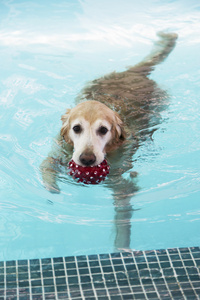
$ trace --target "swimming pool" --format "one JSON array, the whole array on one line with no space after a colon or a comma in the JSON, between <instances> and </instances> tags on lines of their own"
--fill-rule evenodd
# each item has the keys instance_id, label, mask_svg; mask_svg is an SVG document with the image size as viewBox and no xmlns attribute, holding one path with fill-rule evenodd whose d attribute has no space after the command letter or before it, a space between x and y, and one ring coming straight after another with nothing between
<instances>
[{"instance_id":1,"label":"swimming pool","mask_svg":"<svg viewBox=\"0 0 200 300\"><path fill-rule=\"evenodd\" d=\"M106 186L106 182L97 186L84 186L74 183L66 177L60 180L61 194L54 195L45 190L42 185L39 165L49 152L53 138L61 127L60 117L66 109L74 105L74 100L87 81L97 78L114 70L123 71L126 66L134 65L148 54L156 37L156 32L162 30L174 31L180 35L177 46L165 62L157 67L150 77L170 94L168 107L162 113L162 120L152 138L143 143L133 157L133 170L138 173L136 183L138 190L130 200L134 211L130 220L131 230L131 248L142 250L166 248L199 246L200 242L199 228L200 224L199 200L200 196L200 162L199 158L200 142L199 136L200 120L199 81L200 77L199 64L199 54L200 42L198 36L200 11L196 1L165 1L161 3L151 0L147 8L146 1L90 1L42 1L3 1L0 5L1 24L0 35L0 48L1 62L0 85L1 126L0 139L0 205L1 209L0 228L0 260L10 260L112 252L115 238L114 220L115 216L112 192Z\"/></svg>"}]
</instances>

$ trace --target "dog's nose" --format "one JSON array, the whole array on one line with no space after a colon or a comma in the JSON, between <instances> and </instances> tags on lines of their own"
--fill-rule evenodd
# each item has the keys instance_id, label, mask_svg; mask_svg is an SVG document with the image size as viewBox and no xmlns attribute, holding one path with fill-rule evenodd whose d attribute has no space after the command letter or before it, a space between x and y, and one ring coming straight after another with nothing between
<instances>
[{"instance_id":1,"label":"dog's nose","mask_svg":"<svg viewBox=\"0 0 200 300\"><path fill-rule=\"evenodd\" d=\"M90 166L94 164L96 160L96 156L92 153L93 154L83 153L82 153L79 158L79 159L82 164L86 166Z\"/></svg>"}]
</instances>

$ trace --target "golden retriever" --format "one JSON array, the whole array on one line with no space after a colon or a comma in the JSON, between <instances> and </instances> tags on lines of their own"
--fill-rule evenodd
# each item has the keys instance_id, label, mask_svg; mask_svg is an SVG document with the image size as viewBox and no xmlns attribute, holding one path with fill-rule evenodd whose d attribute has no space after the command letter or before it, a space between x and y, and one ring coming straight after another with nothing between
<instances>
[{"instance_id":1,"label":"golden retriever","mask_svg":"<svg viewBox=\"0 0 200 300\"><path fill-rule=\"evenodd\" d=\"M123 128L123 124L118 114L102 103L92 100L81 103L71 110L68 110L66 114L62 116L63 125L61 129L61 134L67 143L73 145L74 150L72 158L76 164L84 166L94 166L100 164L104 160L106 153L108 153L115 148L122 144L125 139L125 132Z\"/></svg>"},{"instance_id":2,"label":"golden retriever","mask_svg":"<svg viewBox=\"0 0 200 300\"><path fill-rule=\"evenodd\" d=\"M114 175L113 177L111 174L112 182L108 181L107 186L112 187L116 198L125 198L136 190L135 185L126 180L121 177L123 173L131 168L131 157L138 147L145 134L151 134L150 128L159 120L159 112L165 103L166 93L160 90L156 85L154 81L148 78L155 65L162 62L174 48L177 37L175 33L159 33L160 38L150 55L145 58L142 62L133 67L129 68L123 72L114 72L108 75L93 81L82 92L78 98L79 104L72 109L68 109L62 117L62 127L60 132L56 138L56 143L49 155L41 164L41 169L44 186L51 192L59 192L59 187L57 183L57 177L60 165L67 165L71 158L78 164L84 166L94 166L100 164L107 155ZM121 185L114 183L121 182Z\"/></svg>"},{"instance_id":3,"label":"golden retriever","mask_svg":"<svg viewBox=\"0 0 200 300\"><path fill-rule=\"evenodd\" d=\"M67 167L69 161L72 159L78 164L84 166L95 166L102 162L106 156L111 167L109 176L103 185L113 190L115 214L114 220L115 232L114 251L130 249L131 231L131 221L133 210L131 203L132 196L138 189L134 179L138 173L131 171L134 154L140 145L149 138L152 138L153 134L161 120L160 113L166 106L167 93L158 88L155 82L148 77L155 66L166 58L175 46L177 35L173 33L159 33L160 40L155 44L153 51L140 63L133 67L129 68L123 72L115 72L93 81L85 88L77 98L79 104L72 109L68 109L62 117L62 127L60 132L57 136L48 157L42 162L41 167L42 177L44 185L50 192L56 193L60 192L58 181L59 174ZM129 174L129 178L122 176L125 172Z\"/></svg>"}]
</instances>

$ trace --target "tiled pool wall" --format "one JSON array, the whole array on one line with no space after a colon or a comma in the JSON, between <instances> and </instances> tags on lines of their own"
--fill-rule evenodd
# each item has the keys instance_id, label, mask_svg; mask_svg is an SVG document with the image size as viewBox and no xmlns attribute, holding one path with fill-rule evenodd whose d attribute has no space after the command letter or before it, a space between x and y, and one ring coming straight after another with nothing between
<instances>
[{"instance_id":1,"label":"tiled pool wall","mask_svg":"<svg viewBox=\"0 0 200 300\"><path fill-rule=\"evenodd\" d=\"M95 255L37 259L0 262L0 300L5 299L18 299L22 300L35 299L86 299L90 300L95 299L103 300L110 299L114 300L123 299L200 299L200 247L191 247L189 248L176 248L164 250L138 251Z\"/></svg>"}]
</instances>

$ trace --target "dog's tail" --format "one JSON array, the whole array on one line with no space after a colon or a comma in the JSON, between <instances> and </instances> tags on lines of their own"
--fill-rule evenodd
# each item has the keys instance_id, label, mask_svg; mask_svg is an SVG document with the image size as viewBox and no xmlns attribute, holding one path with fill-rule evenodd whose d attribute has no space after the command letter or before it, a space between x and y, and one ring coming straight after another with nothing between
<instances>
[{"instance_id":1,"label":"dog's tail","mask_svg":"<svg viewBox=\"0 0 200 300\"><path fill-rule=\"evenodd\" d=\"M169 33L159 32L157 35L161 38L155 44L153 49L150 54L146 57L138 64L133 67L129 68L129 71L140 72L142 71L146 75L152 71L156 65L164 61L168 56L173 49L175 47L178 36L176 33Z\"/></svg>"}]
</instances>

